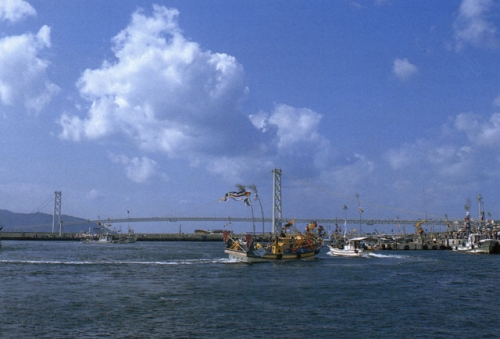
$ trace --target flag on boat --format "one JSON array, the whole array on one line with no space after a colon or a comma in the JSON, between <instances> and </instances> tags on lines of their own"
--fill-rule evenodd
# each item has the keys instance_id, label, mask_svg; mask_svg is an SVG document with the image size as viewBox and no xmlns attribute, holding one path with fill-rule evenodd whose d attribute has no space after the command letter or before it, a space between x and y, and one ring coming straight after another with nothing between
<instances>
[{"instance_id":1,"label":"flag on boat","mask_svg":"<svg viewBox=\"0 0 500 339\"><path fill-rule=\"evenodd\" d=\"M250 202L249 198L252 192L244 190L241 190L236 192L234 191L226 193L219 201L227 201L228 197L234 200L243 201L248 206L250 206Z\"/></svg>"},{"instance_id":2,"label":"flag on boat","mask_svg":"<svg viewBox=\"0 0 500 339\"><path fill-rule=\"evenodd\" d=\"M361 206L359 208L360 213L363 213L364 212Z\"/></svg>"}]
</instances>

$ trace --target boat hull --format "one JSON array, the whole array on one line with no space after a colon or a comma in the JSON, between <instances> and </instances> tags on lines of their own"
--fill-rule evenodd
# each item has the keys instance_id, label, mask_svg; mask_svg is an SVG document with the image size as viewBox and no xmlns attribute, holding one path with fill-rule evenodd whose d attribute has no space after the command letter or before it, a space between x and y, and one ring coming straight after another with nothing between
<instances>
[{"instance_id":1,"label":"boat hull","mask_svg":"<svg viewBox=\"0 0 500 339\"><path fill-rule=\"evenodd\" d=\"M226 249L224 253L228 254L230 260L247 263L258 263L274 261L300 260L304 260L313 259L320 251L313 251L301 253L287 253L279 254L267 253L263 255L257 255L250 251L249 252L241 251L230 249Z\"/></svg>"},{"instance_id":2,"label":"boat hull","mask_svg":"<svg viewBox=\"0 0 500 339\"><path fill-rule=\"evenodd\" d=\"M355 257L360 257L368 254L375 251L369 251L362 249L344 249L336 248L332 246L328 246L330 250L329 254L336 256Z\"/></svg>"},{"instance_id":3,"label":"boat hull","mask_svg":"<svg viewBox=\"0 0 500 339\"><path fill-rule=\"evenodd\" d=\"M134 243L138 240L134 237L129 237L125 238L121 238L117 240L114 240L113 243L120 244L125 244Z\"/></svg>"},{"instance_id":4,"label":"boat hull","mask_svg":"<svg viewBox=\"0 0 500 339\"><path fill-rule=\"evenodd\" d=\"M113 243L113 240L111 235L102 235L97 239L91 238L93 237L83 238L82 237L81 242L89 244L91 243L94 244L109 244Z\"/></svg>"},{"instance_id":5,"label":"boat hull","mask_svg":"<svg viewBox=\"0 0 500 339\"><path fill-rule=\"evenodd\" d=\"M371 245L367 243L370 239L367 237L359 237L355 238L347 239L344 244L329 244L328 247L330 251L328 254L336 256L353 257L358 257L366 255L371 252L375 252L376 246Z\"/></svg>"}]
</instances>

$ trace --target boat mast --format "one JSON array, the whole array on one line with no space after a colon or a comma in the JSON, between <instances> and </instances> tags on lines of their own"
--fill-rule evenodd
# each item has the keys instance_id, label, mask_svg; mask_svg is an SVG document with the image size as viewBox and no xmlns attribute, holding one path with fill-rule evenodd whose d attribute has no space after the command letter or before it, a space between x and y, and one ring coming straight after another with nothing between
<instances>
[{"instance_id":1,"label":"boat mast","mask_svg":"<svg viewBox=\"0 0 500 339\"><path fill-rule=\"evenodd\" d=\"M265 231L264 214L263 210L262 203L258 194L258 192L257 188L255 184L251 184L253 185L249 185L249 187L254 193L254 199L258 200L258 201L260 205L261 212L262 228L262 236L264 236Z\"/></svg>"},{"instance_id":2,"label":"boat mast","mask_svg":"<svg viewBox=\"0 0 500 339\"><path fill-rule=\"evenodd\" d=\"M273 169L273 214L272 212L273 235L276 235L280 233L282 226L282 212L281 189L281 169Z\"/></svg>"},{"instance_id":3,"label":"boat mast","mask_svg":"<svg viewBox=\"0 0 500 339\"><path fill-rule=\"evenodd\" d=\"M477 231L479 232L481 228L482 224L482 205L482 198L480 194L479 193L477 197L479 213L478 218L478 229Z\"/></svg>"}]
</instances>

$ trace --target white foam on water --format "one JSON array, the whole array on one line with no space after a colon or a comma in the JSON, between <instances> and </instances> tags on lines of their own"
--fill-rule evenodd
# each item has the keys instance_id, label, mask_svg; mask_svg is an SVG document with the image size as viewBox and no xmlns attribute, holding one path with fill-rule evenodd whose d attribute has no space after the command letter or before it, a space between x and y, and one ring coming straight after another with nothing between
<instances>
[{"instance_id":1,"label":"white foam on water","mask_svg":"<svg viewBox=\"0 0 500 339\"><path fill-rule=\"evenodd\" d=\"M369 253L368 256L377 258L381 258L400 259L405 259L410 257L406 255L395 255L391 254L389 255L377 253Z\"/></svg>"},{"instance_id":2,"label":"white foam on water","mask_svg":"<svg viewBox=\"0 0 500 339\"><path fill-rule=\"evenodd\" d=\"M42 265L183 265L206 264L211 264L226 263L230 259L178 259L180 260L162 261L75 261L53 260L0 260L0 263L11 264L19 264Z\"/></svg>"}]
</instances>

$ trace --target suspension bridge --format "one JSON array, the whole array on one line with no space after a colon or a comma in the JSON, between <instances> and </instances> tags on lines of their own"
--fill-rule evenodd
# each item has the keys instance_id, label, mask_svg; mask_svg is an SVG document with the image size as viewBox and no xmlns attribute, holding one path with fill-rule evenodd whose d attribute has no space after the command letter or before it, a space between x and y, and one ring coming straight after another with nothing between
<instances>
[{"instance_id":1,"label":"suspension bridge","mask_svg":"<svg viewBox=\"0 0 500 339\"><path fill-rule=\"evenodd\" d=\"M182 222L222 222L253 223L257 224L262 223L262 219L243 217L179 217L166 216L162 217L149 217L127 218L113 218L88 220L89 223L112 223L159 222L171 222L175 223ZM282 220L294 220L296 224L308 223L315 221L319 224L343 224L344 222L350 225L355 225L359 224L371 226L376 225L413 225L422 221L421 219L415 220L391 219L372 219L368 220L358 219L348 219L328 218L324 219L318 218L285 218ZM427 223L435 225L444 226L451 223L444 220L427 220ZM264 218L264 223L271 223L273 219L269 218Z\"/></svg>"},{"instance_id":2,"label":"suspension bridge","mask_svg":"<svg viewBox=\"0 0 500 339\"><path fill-rule=\"evenodd\" d=\"M301 224L308 224L313 221L320 225L326 226L347 224L352 227L359 225L359 231L362 231L362 226L389 225L395 225L402 226L411 225L416 226L425 223L429 226L446 226L445 231L459 228L463 224L463 220L459 220L450 221L445 214L445 219L422 218L418 219L363 219L361 215L357 219L331 218L286 218L282 216L281 209L281 169L273 169L273 197L274 207L271 218L258 217L252 213L252 217L213 216L207 217L200 216L196 217L192 216L171 216L149 217L126 217L99 219L90 219L86 221L63 221L61 214L61 207L62 195L61 191L54 192L54 210L52 228L52 234L58 229L60 236L62 233L63 222L65 226L88 223L89 224L100 224L147 223L169 222L174 223L188 222L201 223L207 222L231 224L232 223L252 223L255 231L256 225L261 225L264 233L264 224L271 224L273 232L278 229L281 230L282 222L287 221L294 220L296 227L300 228ZM481 197L478 196L479 205L481 210ZM255 197L258 198L256 189L254 186Z\"/></svg>"}]
</instances>

